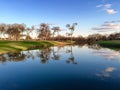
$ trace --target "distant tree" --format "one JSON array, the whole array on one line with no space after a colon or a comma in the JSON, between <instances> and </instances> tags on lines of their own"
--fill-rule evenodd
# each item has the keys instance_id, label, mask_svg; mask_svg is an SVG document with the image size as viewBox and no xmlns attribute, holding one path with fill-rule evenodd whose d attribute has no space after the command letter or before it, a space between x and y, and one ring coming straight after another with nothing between
<instances>
[{"instance_id":1,"label":"distant tree","mask_svg":"<svg viewBox=\"0 0 120 90\"><path fill-rule=\"evenodd\" d=\"M88 42L93 43L95 42L103 39L103 35L99 34L91 34L90 36L89 34L87 38Z\"/></svg>"},{"instance_id":2,"label":"distant tree","mask_svg":"<svg viewBox=\"0 0 120 90\"><path fill-rule=\"evenodd\" d=\"M5 32L7 28L7 25L3 23L1 24L0 25L0 39L2 39L4 35L3 35Z\"/></svg>"},{"instance_id":3,"label":"distant tree","mask_svg":"<svg viewBox=\"0 0 120 90\"><path fill-rule=\"evenodd\" d=\"M15 23L17 24L10 24L6 26L8 27L6 33L7 35L8 33L9 38L12 40L19 40L21 35L21 31L22 33L25 29L25 25L23 24L19 24Z\"/></svg>"},{"instance_id":4,"label":"distant tree","mask_svg":"<svg viewBox=\"0 0 120 90\"><path fill-rule=\"evenodd\" d=\"M50 38L51 34L50 28L48 24L44 23L42 23L41 22L40 27L38 30L38 38L41 38L42 40L46 40Z\"/></svg>"},{"instance_id":5,"label":"distant tree","mask_svg":"<svg viewBox=\"0 0 120 90\"><path fill-rule=\"evenodd\" d=\"M28 40L31 40L33 38L30 36L31 32L36 28L33 26L31 28L27 27L29 28L26 28L25 33L26 31L26 38L24 39Z\"/></svg>"},{"instance_id":6,"label":"distant tree","mask_svg":"<svg viewBox=\"0 0 120 90\"><path fill-rule=\"evenodd\" d=\"M75 28L75 26L78 24L76 23L71 24L73 25L67 24L66 26L71 32L69 34L71 38L71 42L72 40L72 36L74 32Z\"/></svg>"},{"instance_id":7,"label":"distant tree","mask_svg":"<svg viewBox=\"0 0 120 90\"><path fill-rule=\"evenodd\" d=\"M111 34L108 36L108 40L120 40L120 33L115 33Z\"/></svg>"},{"instance_id":8,"label":"distant tree","mask_svg":"<svg viewBox=\"0 0 120 90\"><path fill-rule=\"evenodd\" d=\"M58 37L59 37L59 33L61 30L59 26L54 27L52 28L53 32L53 39L54 41L54 36L56 32L58 33Z\"/></svg>"}]
</instances>

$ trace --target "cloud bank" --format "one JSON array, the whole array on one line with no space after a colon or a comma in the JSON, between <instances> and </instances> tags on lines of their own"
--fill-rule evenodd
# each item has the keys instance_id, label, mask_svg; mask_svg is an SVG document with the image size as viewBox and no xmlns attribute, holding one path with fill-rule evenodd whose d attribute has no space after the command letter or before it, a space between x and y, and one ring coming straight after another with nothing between
<instances>
[{"instance_id":1,"label":"cloud bank","mask_svg":"<svg viewBox=\"0 0 120 90\"><path fill-rule=\"evenodd\" d=\"M102 25L95 27L92 28L92 30L99 32L115 32L119 30L120 30L120 20L115 20L117 21L105 21Z\"/></svg>"}]
</instances>

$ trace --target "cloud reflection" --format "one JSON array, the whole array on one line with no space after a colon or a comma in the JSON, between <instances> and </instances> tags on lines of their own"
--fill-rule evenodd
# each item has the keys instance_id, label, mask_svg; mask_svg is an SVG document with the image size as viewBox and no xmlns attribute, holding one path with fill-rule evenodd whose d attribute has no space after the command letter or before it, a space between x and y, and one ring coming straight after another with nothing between
<instances>
[{"instance_id":1,"label":"cloud reflection","mask_svg":"<svg viewBox=\"0 0 120 90\"><path fill-rule=\"evenodd\" d=\"M118 51L112 50L105 48L103 48L99 50L94 50L93 53L106 58L106 59L111 60L115 58L119 58L120 58L120 52ZM119 60L120 60L120 59L119 59Z\"/></svg>"},{"instance_id":2,"label":"cloud reflection","mask_svg":"<svg viewBox=\"0 0 120 90\"><path fill-rule=\"evenodd\" d=\"M117 70L118 69L113 67L109 67L107 68L101 72L96 74L96 76L103 77L112 77L111 74L113 72Z\"/></svg>"}]
</instances>

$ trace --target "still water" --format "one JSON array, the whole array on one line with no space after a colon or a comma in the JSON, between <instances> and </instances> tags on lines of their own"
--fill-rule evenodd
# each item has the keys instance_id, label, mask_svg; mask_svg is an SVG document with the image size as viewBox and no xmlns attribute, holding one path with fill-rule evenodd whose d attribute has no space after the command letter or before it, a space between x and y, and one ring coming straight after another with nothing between
<instances>
[{"instance_id":1,"label":"still water","mask_svg":"<svg viewBox=\"0 0 120 90\"><path fill-rule=\"evenodd\" d=\"M56 47L52 47L45 49L41 50L37 50L25 51L18 53L12 53L1 55L0 56L0 90L120 90L120 51L117 51L106 48L103 48L99 46L95 45L91 46L85 45L83 46L72 46Z\"/></svg>"}]
</instances>

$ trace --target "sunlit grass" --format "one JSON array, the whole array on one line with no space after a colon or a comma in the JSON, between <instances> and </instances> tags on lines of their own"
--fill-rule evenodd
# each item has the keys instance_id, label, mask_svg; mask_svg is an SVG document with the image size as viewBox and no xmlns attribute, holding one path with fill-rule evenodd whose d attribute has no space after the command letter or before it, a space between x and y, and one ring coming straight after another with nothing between
<instances>
[{"instance_id":1,"label":"sunlit grass","mask_svg":"<svg viewBox=\"0 0 120 90\"><path fill-rule=\"evenodd\" d=\"M13 52L25 50L32 49L39 49L46 48L50 46L57 45L64 45L69 44L64 42L50 41L0 41L0 54L9 52Z\"/></svg>"}]
</instances>

